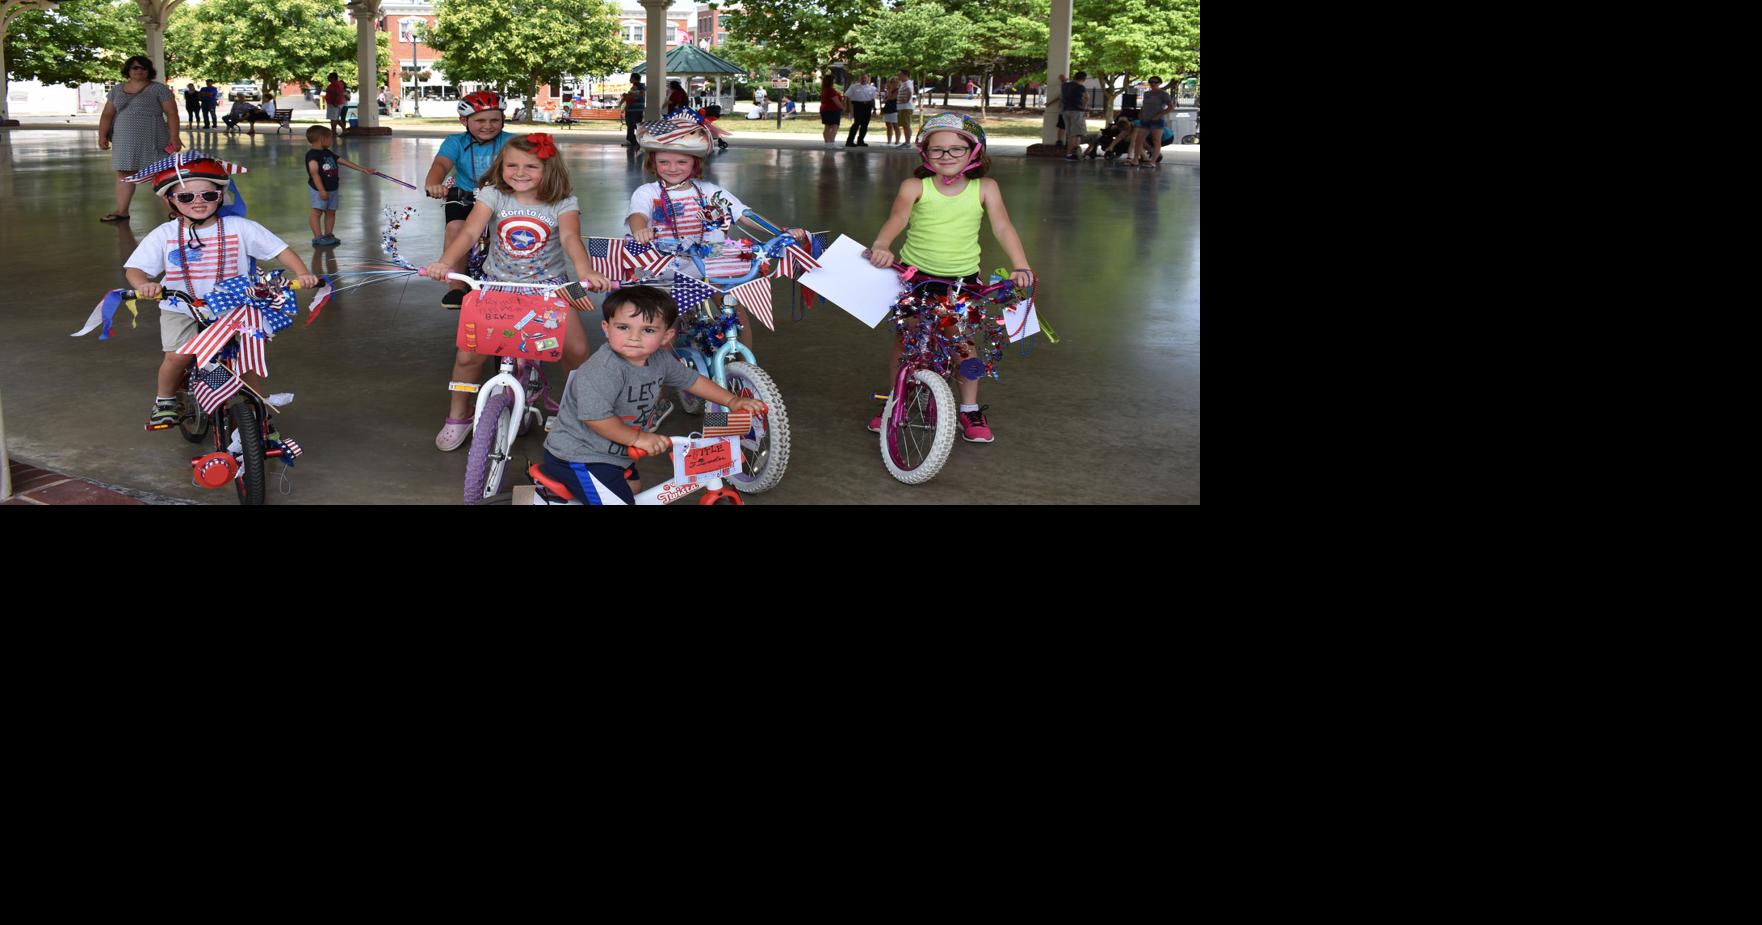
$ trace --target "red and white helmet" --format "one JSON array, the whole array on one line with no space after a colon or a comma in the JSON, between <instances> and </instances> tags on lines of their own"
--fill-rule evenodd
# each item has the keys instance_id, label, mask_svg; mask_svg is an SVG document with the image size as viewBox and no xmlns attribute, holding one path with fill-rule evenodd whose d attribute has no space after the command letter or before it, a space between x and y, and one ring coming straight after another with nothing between
<instances>
[{"instance_id":1,"label":"red and white helmet","mask_svg":"<svg viewBox=\"0 0 1762 925\"><path fill-rule=\"evenodd\" d=\"M471 116L479 112L491 110L500 111L504 110L504 104L500 95L494 91L477 91L463 97L457 105L458 115L462 118Z\"/></svg>"}]
</instances>

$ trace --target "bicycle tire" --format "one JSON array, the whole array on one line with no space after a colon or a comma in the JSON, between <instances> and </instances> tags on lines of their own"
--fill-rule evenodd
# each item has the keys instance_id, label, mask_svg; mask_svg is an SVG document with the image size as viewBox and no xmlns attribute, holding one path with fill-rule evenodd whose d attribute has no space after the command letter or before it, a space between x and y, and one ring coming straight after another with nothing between
<instances>
[{"instance_id":1,"label":"bicycle tire","mask_svg":"<svg viewBox=\"0 0 1762 925\"><path fill-rule=\"evenodd\" d=\"M686 414L695 416L701 413L704 407L704 400L690 394L683 390L678 390L678 408ZM680 354L676 354L677 359L688 368L693 370L701 375L707 375L706 371L697 368L695 362Z\"/></svg>"},{"instance_id":2,"label":"bicycle tire","mask_svg":"<svg viewBox=\"0 0 1762 925\"><path fill-rule=\"evenodd\" d=\"M512 419L513 397L503 386L487 401L474 426L463 487L463 502L468 505L482 504L498 493L502 476L514 438L516 427Z\"/></svg>"},{"instance_id":3,"label":"bicycle tire","mask_svg":"<svg viewBox=\"0 0 1762 925\"><path fill-rule=\"evenodd\" d=\"M186 390L180 390L178 397L180 405L180 412L177 426L184 439L191 443L199 443L205 437L212 422L211 416L202 410L192 394Z\"/></svg>"},{"instance_id":4,"label":"bicycle tire","mask_svg":"<svg viewBox=\"0 0 1762 925\"><path fill-rule=\"evenodd\" d=\"M942 377L931 371L919 369L906 379L904 396L890 396L883 412L880 451L882 459L890 474L904 484L921 484L934 478L946 462L955 442L956 406L950 387ZM893 412L897 401L906 401L904 420L900 426L893 425Z\"/></svg>"},{"instance_id":5,"label":"bicycle tire","mask_svg":"<svg viewBox=\"0 0 1762 925\"><path fill-rule=\"evenodd\" d=\"M230 417L240 437L241 449L241 473L235 482L241 505L264 505L266 492L264 444L263 432L255 409L247 399L232 406ZM225 440L230 446L230 434L216 426L217 440Z\"/></svg>"},{"instance_id":6,"label":"bicycle tire","mask_svg":"<svg viewBox=\"0 0 1762 925\"><path fill-rule=\"evenodd\" d=\"M769 409L766 415L755 415L752 430L740 439L743 471L729 478L742 493L758 493L770 490L780 482L787 468L790 449L790 435L787 409L773 380L765 371L754 365L736 362L725 365L728 390L737 396L754 398L765 403Z\"/></svg>"}]
</instances>

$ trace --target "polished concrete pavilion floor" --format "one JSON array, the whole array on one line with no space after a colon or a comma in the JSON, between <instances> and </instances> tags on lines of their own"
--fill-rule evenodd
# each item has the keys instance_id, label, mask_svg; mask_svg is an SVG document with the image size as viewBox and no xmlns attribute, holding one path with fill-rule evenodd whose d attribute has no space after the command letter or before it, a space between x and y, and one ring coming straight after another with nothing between
<instances>
[{"instance_id":1,"label":"polished concrete pavilion floor","mask_svg":"<svg viewBox=\"0 0 1762 925\"><path fill-rule=\"evenodd\" d=\"M1044 289L1037 303L1062 340L1005 357L1001 379L980 385L998 441L988 446L959 443L939 477L924 486L900 485L881 466L877 438L862 427L881 407L870 395L886 386L888 337L823 302L795 322L780 285L777 332L758 331L754 350L788 404L793 433L789 471L780 485L749 503L1198 503L1200 499L1200 172L1197 164L1150 170L1001 156L992 169ZM97 222L113 203L109 153L96 150L91 131L0 131L0 314L13 360L0 366L8 450L18 460L171 499L233 505L235 496L191 485L191 446L171 432L144 432L159 352L156 306L144 303L138 329L120 320L113 339L71 338L105 290L124 285L120 266L142 235L164 219L158 202L141 192L122 228ZM438 308L441 285L420 279L362 288L339 296L311 328L300 324L277 336L269 352L271 390L296 393L279 426L307 449L281 491L272 462L270 503L459 503L466 451L439 453L432 440L443 419L457 314ZM317 271L379 257L384 208L415 204L420 216L400 237L402 254L418 264L439 255L441 222L438 204L393 184L345 170L336 248L311 247L301 135L202 138L197 146L251 168L240 182L254 219L274 231ZM737 147L713 162L710 175L771 219L872 240L915 158L876 146L867 150ZM630 192L644 180L634 158L618 146L578 141L560 146L581 200L585 234L617 235ZM439 137L346 140L341 155L418 184L440 143ZM984 268L1005 266L1005 257L987 228L982 233ZM516 452L538 458L543 435L523 437ZM675 412L661 430L683 434L694 419ZM648 479L665 478L666 461L645 461ZM597 313L587 316L598 348Z\"/></svg>"}]
</instances>

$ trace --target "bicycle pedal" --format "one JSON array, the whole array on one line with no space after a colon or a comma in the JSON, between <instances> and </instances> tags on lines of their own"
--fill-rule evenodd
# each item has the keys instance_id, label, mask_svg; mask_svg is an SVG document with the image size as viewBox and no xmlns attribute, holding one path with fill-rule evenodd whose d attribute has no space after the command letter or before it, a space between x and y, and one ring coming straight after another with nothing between
<instances>
[{"instance_id":1,"label":"bicycle pedal","mask_svg":"<svg viewBox=\"0 0 1762 925\"><path fill-rule=\"evenodd\" d=\"M175 425L171 424L153 424L149 423L144 425L144 429L148 431L156 431L169 429Z\"/></svg>"}]
</instances>

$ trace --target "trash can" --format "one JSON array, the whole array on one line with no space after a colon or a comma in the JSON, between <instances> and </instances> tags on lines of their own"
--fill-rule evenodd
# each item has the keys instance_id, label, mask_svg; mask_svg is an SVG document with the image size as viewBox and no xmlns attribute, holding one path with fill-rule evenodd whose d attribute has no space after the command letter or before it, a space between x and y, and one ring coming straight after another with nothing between
<instances>
[{"instance_id":1,"label":"trash can","mask_svg":"<svg viewBox=\"0 0 1762 925\"><path fill-rule=\"evenodd\" d=\"M1168 124L1176 142L1180 143L1185 137L1194 133L1196 124L1196 114L1191 111L1179 111L1171 114Z\"/></svg>"},{"instance_id":2,"label":"trash can","mask_svg":"<svg viewBox=\"0 0 1762 925\"><path fill-rule=\"evenodd\" d=\"M358 128L359 126L359 118L350 118L347 123L347 127L351 129Z\"/></svg>"}]
</instances>

